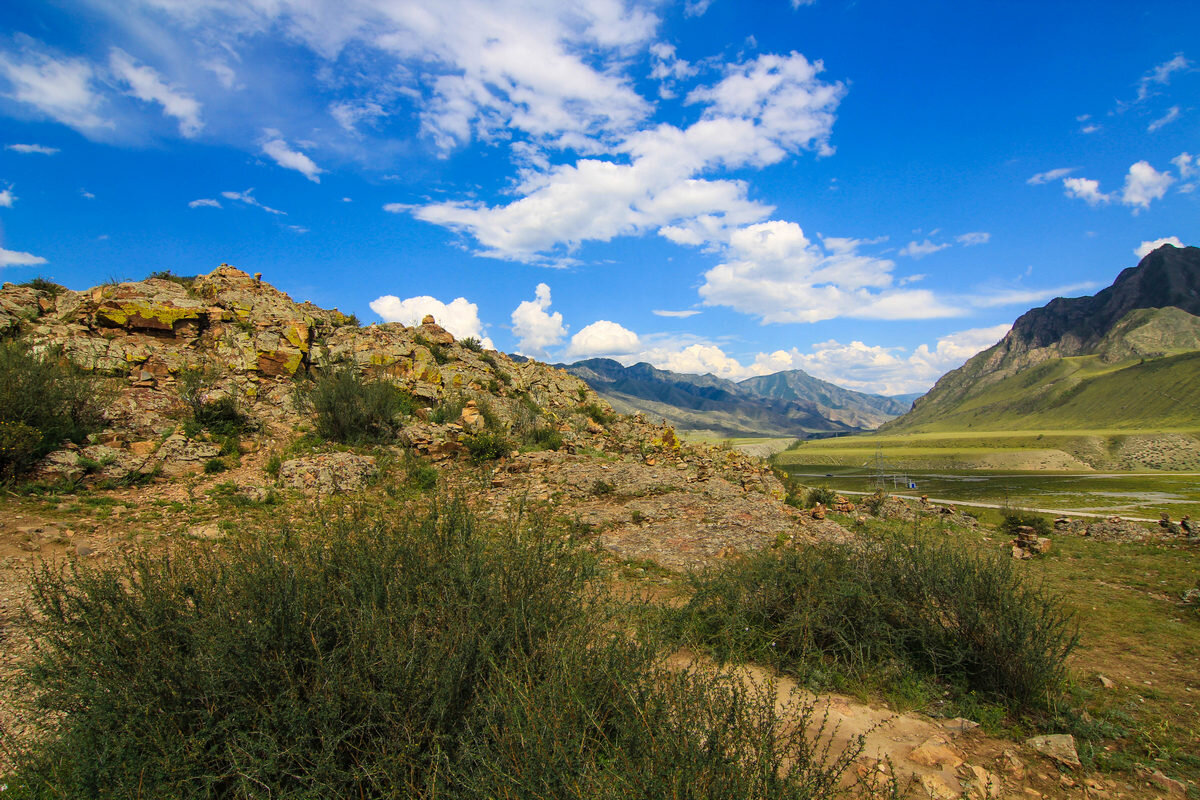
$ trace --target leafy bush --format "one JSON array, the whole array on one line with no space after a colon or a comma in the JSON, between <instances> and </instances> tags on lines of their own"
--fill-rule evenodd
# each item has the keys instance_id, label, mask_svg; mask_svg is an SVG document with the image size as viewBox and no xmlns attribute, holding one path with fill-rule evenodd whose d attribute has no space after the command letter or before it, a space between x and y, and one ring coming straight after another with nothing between
<instances>
[{"instance_id":1,"label":"leafy bush","mask_svg":"<svg viewBox=\"0 0 1200 800\"><path fill-rule=\"evenodd\" d=\"M437 364L441 365L449 362L452 359L443 346L432 341L420 334L416 334L414 338L415 343L428 349Z\"/></svg>"},{"instance_id":2,"label":"leafy bush","mask_svg":"<svg viewBox=\"0 0 1200 800\"><path fill-rule=\"evenodd\" d=\"M386 380L372 380L364 378L354 366L347 364L338 367L320 377L304 392L299 395L301 403L312 408L316 415L316 432L321 438L347 444L381 443L394 439L399 429L402 417L412 414L417 406L411 395Z\"/></svg>"},{"instance_id":3,"label":"leafy bush","mask_svg":"<svg viewBox=\"0 0 1200 800\"><path fill-rule=\"evenodd\" d=\"M184 431L190 437L197 435L202 428L220 437L233 437L252 430L257 426L242 411L236 399L229 394L213 398L208 397L211 386L211 375L203 368L184 368L177 375L179 395L188 407L192 417L190 426L185 422Z\"/></svg>"},{"instance_id":4,"label":"leafy bush","mask_svg":"<svg viewBox=\"0 0 1200 800\"><path fill-rule=\"evenodd\" d=\"M205 462L203 469L205 474L215 474L225 472L228 468L225 462L219 458L212 458Z\"/></svg>"},{"instance_id":5,"label":"leafy bush","mask_svg":"<svg viewBox=\"0 0 1200 800\"><path fill-rule=\"evenodd\" d=\"M1062 600L1038 583L1026 581L1009 560L963 550L959 544L929 537L886 536L847 544L824 544L762 553L718 571L692 577L695 594L678 619L688 640L713 649L721 657L767 661L816 684L883 675L920 673L1020 706L1041 706L1061 686L1066 674L1065 659L1077 643L1074 619Z\"/></svg>"},{"instance_id":6,"label":"leafy bush","mask_svg":"<svg viewBox=\"0 0 1200 800\"><path fill-rule=\"evenodd\" d=\"M176 275L170 270L165 270L151 272L147 279L157 279L169 281L177 284L185 288L190 289L194 286L197 276L182 276Z\"/></svg>"},{"instance_id":7,"label":"leafy bush","mask_svg":"<svg viewBox=\"0 0 1200 800\"><path fill-rule=\"evenodd\" d=\"M462 441L469 453L473 462L479 464L501 458L512 452L514 448L513 442L503 433L488 430L484 430L464 437Z\"/></svg>"},{"instance_id":8,"label":"leafy bush","mask_svg":"<svg viewBox=\"0 0 1200 800\"><path fill-rule=\"evenodd\" d=\"M52 297L56 297L63 292L66 291L66 287L40 276L38 276L28 281L19 285L24 288L30 288L40 292L44 292Z\"/></svg>"},{"instance_id":9,"label":"leafy bush","mask_svg":"<svg viewBox=\"0 0 1200 800\"><path fill-rule=\"evenodd\" d=\"M1015 537L1019 527L1031 527L1038 537L1048 537L1052 531L1050 521L1035 512L1017 509L1006 509L1002 514L1002 521L998 529L1006 535Z\"/></svg>"},{"instance_id":10,"label":"leafy bush","mask_svg":"<svg viewBox=\"0 0 1200 800\"><path fill-rule=\"evenodd\" d=\"M35 577L31 623L39 648L26 673L50 727L5 777L14 797L299 798L624 798L629 797L824 798L835 791L840 777L861 751L861 739L839 754L817 746L811 706L782 724L773 695L711 670L668 671L647 638L613 635L627 626L601 591L589 556L536 526L483 532L461 505L452 502L423 518L397 523L361 518L329 522L307 535L289 532L233 538L221 548L201 544L164 551L133 550L114 563L79 560L56 566L44 562Z\"/></svg>"},{"instance_id":11,"label":"leafy bush","mask_svg":"<svg viewBox=\"0 0 1200 800\"><path fill-rule=\"evenodd\" d=\"M481 341L476 337L472 337L468 336L458 340L459 345L468 350L478 353L482 352L483 349Z\"/></svg>"},{"instance_id":12,"label":"leafy bush","mask_svg":"<svg viewBox=\"0 0 1200 800\"><path fill-rule=\"evenodd\" d=\"M615 419L615 415L612 414L597 402L592 402L582 408L583 413L595 422L599 424L609 424Z\"/></svg>"},{"instance_id":13,"label":"leafy bush","mask_svg":"<svg viewBox=\"0 0 1200 800\"><path fill-rule=\"evenodd\" d=\"M832 504L837 496L837 492L829 487L808 487L804 497L804 508L812 508L818 504L822 504L827 506Z\"/></svg>"},{"instance_id":14,"label":"leafy bush","mask_svg":"<svg viewBox=\"0 0 1200 800\"><path fill-rule=\"evenodd\" d=\"M431 421L437 424L448 424L458 420L466 403L465 399L459 395L447 395L442 400L432 411L430 417Z\"/></svg>"},{"instance_id":15,"label":"leafy bush","mask_svg":"<svg viewBox=\"0 0 1200 800\"><path fill-rule=\"evenodd\" d=\"M88 435L103 426L103 409L108 395L96 378L52 354L34 354L29 345L21 340L0 341L0 478L10 478L20 473L64 441L83 443Z\"/></svg>"}]
</instances>

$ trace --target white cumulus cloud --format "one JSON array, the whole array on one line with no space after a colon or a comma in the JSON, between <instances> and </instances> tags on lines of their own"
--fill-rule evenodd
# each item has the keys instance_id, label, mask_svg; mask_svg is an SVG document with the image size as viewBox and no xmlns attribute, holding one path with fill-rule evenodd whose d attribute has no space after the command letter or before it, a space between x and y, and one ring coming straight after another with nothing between
<instances>
[{"instance_id":1,"label":"white cumulus cloud","mask_svg":"<svg viewBox=\"0 0 1200 800\"><path fill-rule=\"evenodd\" d=\"M568 358L587 358L591 357L624 355L638 351L641 345L638 335L617 323L605 320L599 320L586 326L572 336L566 354Z\"/></svg>"},{"instance_id":2,"label":"white cumulus cloud","mask_svg":"<svg viewBox=\"0 0 1200 800\"><path fill-rule=\"evenodd\" d=\"M1185 246L1177 236L1170 236L1148 241L1144 241L1133 251L1139 259L1144 257L1164 244L1168 244L1178 248L1181 248Z\"/></svg>"},{"instance_id":3,"label":"white cumulus cloud","mask_svg":"<svg viewBox=\"0 0 1200 800\"><path fill-rule=\"evenodd\" d=\"M456 298L447 304L431 296L419 296L401 299L394 295L384 295L370 302L369 307L386 322L398 322L411 327L420 325L425 315L432 315L438 324L459 339L470 337L478 338L486 349L494 349L493 343L485 334L485 327L478 316L478 306L463 297Z\"/></svg>"},{"instance_id":4,"label":"white cumulus cloud","mask_svg":"<svg viewBox=\"0 0 1200 800\"><path fill-rule=\"evenodd\" d=\"M548 356L547 348L560 343L567 334L567 328L563 323L562 314L558 312L548 313L551 302L551 289L546 283L539 283L535 290L535 299L531 301L522 301L511 314L512 329L514 334L518 339L518 354L545 360Z\"/></svg>"},{"instance_id":5,"label":"white cumulus cloud","mask_svg":"<svg viewBox=\"0 0 1200 800\"><path fill-rule=\"evenodd\" d=\"M734 230L726 249L726 260L706 272L699 292L706 305L726 306L761 318L763 322L815 322L842 316L878 319L922 319L960 315L961 310L945 305L931 291L896 288L891 273L895 263L858 252L861 241L829 237L822 247L810 241L798 224L777 219Z\"/></svg>"},{"instance_id":6,"label":"white cumulus cloud","mask_svg":"<svg viewBox=\"0 0 1200 800\"><path fill-rule=\"evenodd\" d=\"M1143 160L1131 165L1125 181L1121 199L1123 204L1136 207L1134 211L1147 208L1153 200L1161 199L1175 179L1169 172L1157 172L1148 162Z\"/></svg>"},{"instance_id":7,"label":"white cumulus cloud","mask_svg":"<svg viewBox=\"0 0 1200 800\"><path fill-rule=\"evenodd\" d=\"M1111 202L1112 196L1099 191L1099 181L1085 178L1065 178L1063 182L1066 196L1083 200L1093 207Z\"/></svg>"},{"instance_id":8,"label":"white cumulus cloud","mask_svg":"<svg viewBox=\"0 0 1200 800\"><path fill-rule=\"evenodd\" d=\"M18 198L14 195L10 187L5 187L0 193L0 207L12 208Z\"/></svg>"},{"instance_id":9,"label":"white cumulus cloud","mask_svg":"<svg viewBox=\"0 0 1200 800\"><path fill-rule=\"evenodd\" d=\"M748 199L744 181L702 177L708 170L770 165L803 148L830 152L827 142L844 86L819 80L820 66L795 53L788 56L766 56L727 68L726 76L714 86L697 89L688 96L688 102L707 104L701 119L683 130L667 123L630 135L614 149L629 163L591 158L528 173L516 188L521 197L511 203L491 207L475 202L456 201L430 204L412 210L416 218L469 234L482 246L484 255L526 261L544 261L548 252L563 246L569 251L584 241L602 241L656 230L676 243L695 244L723 238L731 228L763 219L772 208Z\"/></svg>"},{"instance_id":10,"label":"white cumulus cloud","mask_svg":"<svg viewBox=\"0 0 1200 800\"><path fill-rule=\"evenodd\" d=\"M23 266L38 265L47 263L46 259L27 252L8 250L0 247L0 267L13 266Z\"/></svg>"}]
</instances>

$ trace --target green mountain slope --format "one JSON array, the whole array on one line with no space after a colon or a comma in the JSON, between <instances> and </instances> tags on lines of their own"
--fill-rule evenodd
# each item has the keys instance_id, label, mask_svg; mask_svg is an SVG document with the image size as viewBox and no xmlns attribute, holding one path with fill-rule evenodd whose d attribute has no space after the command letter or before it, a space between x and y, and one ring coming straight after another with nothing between
<instances>
[{"instance_id":1,"label":"green mountain slope","mask_svg":"<svg viewBox=\"0 0 1200 800\"><path fill-rule=\"evenodd\" d=\"M1200 340L1200 248L1163 246L1146 256L1137 267L1124 270L1113 285L1092 297L1054 300L1021 316L1002 340L946 375L905 415L880 427L885 433L929 431L1200 427L1200 369L1196 366Z\"/></svg>"}]
</instances>

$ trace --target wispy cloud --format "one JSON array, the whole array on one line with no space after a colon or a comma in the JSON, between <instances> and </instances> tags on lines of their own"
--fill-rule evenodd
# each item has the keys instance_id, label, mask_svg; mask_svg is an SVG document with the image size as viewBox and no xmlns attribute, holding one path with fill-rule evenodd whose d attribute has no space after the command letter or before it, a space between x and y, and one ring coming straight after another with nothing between
<instances>
[{"instance_id":1,"label":"wispy cloud","mask_svg":"<svg viewBox=\"0 0 1200 800\"><path fill-rule=\"evenodd\" d=\"M214 199L208 198L199 198L188 203L189 208L199 208L203 207L222 208L220 202Z\"/></svg>"},{"instance_id":2,"label":"wispy cloud","mask_svg":"<svg viewBox=\"0 0 1200 800\"><path fill-rule=\"evenodd\" d=\"M1030 185L1039 185L1051 182L1056 181L1069 175L1079 168L1070 166L1069 168L1058 168L1035 174L1025 181Z\"/></svg>"},{"instance_id":3,"label":"wispy cloud","mask_svg":"<svg viewBox=\"0 0 1200 800\"><path fill-rule=\"evenodd\" d=\"M1172 106L1163 116L1150 123L1147 129L1148 132L1154 132L1166 125L1178 119L1181 115L1180 106Z\"/></svg>"},{"instance_id":4,"label":"wispy cloud","mask_svg":"<svg viewBox=\"0 0 1200 800\"><path fill-rule=\"evenodd\" d=\"M926 239L922 242L911 241L899 251L899 255L911 257L915 259L919 259L950 247L950 244L940 243L935 243L928 239Z\"/></svg>"},{"instance_id":5,"label":"wispy cloud","mask_svg":"<svg viewBox=\"0 0 1200 800\"><path fill-rule=\"evenodd\" d=\"M968 232L956 237L956 241L965 246L972 246L989 243L991 234L988 232Z\"/></svg>"},{"instance_id":6,"label":"wispy cloud","mask_svg":"<svg viewBox=\"0 0 1200 800\"><path fill-rule=\"evenodd\" d=\"M226 191L222 192L221 196L227 199L237 201L253 207L259 208L271 214L278 215L286 215L286 212L264 205L252 195L254 189L250 188L242 192Z\"/></svg>"},{"instance_id":7,"label":"wispy cloud","mask_svg":"<svg viewBox=\"0 0 1200 800\"><path fill-rule=\"evenodd\" d=\"M143 101L155 103L161 106L164 114L177 120L180 134L186 138L195 138L205 126L200 117L201 104L186 92L167 85L155 69L139 64L126 52L118 48L113 48L110 53L109 64L114 76L127 86L126 93Z\"/></svg>"},{"instance_id":8,"label":"wispy cloud","mask_svg":"<svg viewBox=\"0 0 1200 800\"><path fill-rule=\"evenodd\" d=\"M689 309L687 310L661 310L655 309L651 313L657 316L669 318L688 318L702 313L701 311Z\"/></svg>"},{"instance_id":9,"label":"wispy cloud","mask_svg":"<svg viewBox=\"0 0 1200 800\"><path fill-rule=\"evenodd\" d=\"M54 155L61 151L57 148L35 144L11 144L6 146L6 150L11 150L23 154L31 154Z\"/></svg>"},{"instance_id":10,"label":"wispy cloud","mask_svg":"<svg viewBox=\"0 0 1200 800\"><path fill-rule=\"evenodd\" d=\"M268 138L262 145L262 152L268 156L282 167L299 172L312 182L320 183L319 175L325 172L303 153L292 149L282 137L279 131L272 129L266 129L265 133Z\"/></svg>"}]
</instances>

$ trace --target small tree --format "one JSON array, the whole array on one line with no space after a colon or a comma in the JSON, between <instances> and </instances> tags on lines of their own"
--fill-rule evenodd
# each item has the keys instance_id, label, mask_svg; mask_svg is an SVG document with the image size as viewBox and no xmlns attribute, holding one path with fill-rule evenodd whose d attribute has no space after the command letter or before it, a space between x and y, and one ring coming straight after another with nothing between
<instances>
[{"instance_id":1,"label":"small tree","mask_svg":"<svg viewBox=\"0 0 1200 800\"><path fill-rule=\"evenodd\" d=\"M23 339L0 342L0 476L8 478L20 473L64 441L85 442L87 435L103 426L103 411L107 396L96 378L52 352L36 354Z\"/></svg>"}]
</instances>

